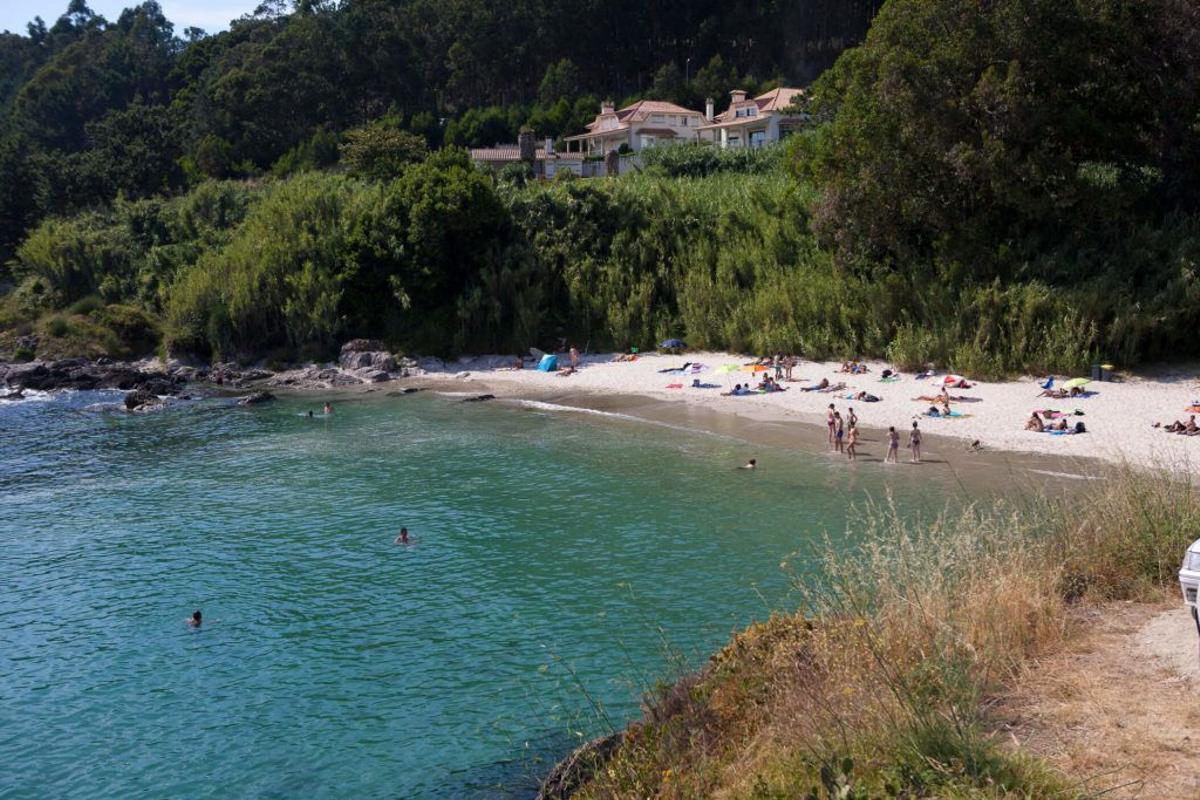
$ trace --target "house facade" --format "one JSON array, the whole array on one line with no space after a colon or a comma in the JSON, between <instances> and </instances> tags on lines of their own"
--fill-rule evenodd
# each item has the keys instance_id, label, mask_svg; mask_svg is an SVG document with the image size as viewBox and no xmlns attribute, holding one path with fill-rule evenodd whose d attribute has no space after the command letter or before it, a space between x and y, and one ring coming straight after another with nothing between
<instances>
[{"instance_id":1,"label":"house facade","mask_svg":"<svg viewBox=\"0 0 1200 800\"><path fill-rule=\"evenodd\" d=\"M701 140L713 142L722 147L759 147L780 141L803 126L807 120L807 115L787 111L792 104L804 97L804 90L795 88L777 88L753 98L747 98L747 92L740 90L732 91L729 107L719 115L713 116L711 101L706 109L706 120L696 132Z\"/></svg>"},{"instance_id":2,"label":"house facade","mask_svg":"<svg viewBox=\"0 0 1200 800\"><path fill-rule=\"evenodd\" d=\"M618 150L624 145L636 153L648 148L676 143L697 141L697 133L706 121L702 113L663 101L643 100L618 110L611 102L604 102L596 118L586 126L587 133L564 138L567 154L580 153L590 157L601 157Z\"/></svg>"}]
</instances>

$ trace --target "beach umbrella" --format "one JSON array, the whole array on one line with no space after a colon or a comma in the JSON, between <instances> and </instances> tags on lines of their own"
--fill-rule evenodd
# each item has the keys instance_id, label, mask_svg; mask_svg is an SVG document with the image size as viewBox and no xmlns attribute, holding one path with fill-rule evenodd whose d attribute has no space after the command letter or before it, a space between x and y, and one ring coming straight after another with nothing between
<instances>
[{"instance_id":1,"label":"beach umbrella","mask_svg":"<svg viewBox=\"0 0 1200 800\"><path fill-rule=\"evenodd\" d=\"M1074 378L1062 384L1063 388L1070 390L1084 386L1091 382L1090 379L1084 378Z\"/></svg>"},{"instance_id":2,"label":"beach umbrella","mask_svg":"<svg viewBox=\"0 0 1200 800\"><path fill-rule=\"evenodd\" d=\"M661 348L668 349L681 349L686 347L686 345L682 340L675 338L664 340L660 345Z\"/></svg>"}]
</instances>

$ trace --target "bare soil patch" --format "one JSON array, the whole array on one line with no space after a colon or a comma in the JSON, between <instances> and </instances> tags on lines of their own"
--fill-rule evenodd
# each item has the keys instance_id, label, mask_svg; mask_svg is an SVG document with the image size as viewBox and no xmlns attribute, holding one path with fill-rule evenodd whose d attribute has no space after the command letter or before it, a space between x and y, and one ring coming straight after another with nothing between
<instances>
[{"instance_id":1,"label":"bare soil patch","mask_svg":"<svg viewBox=\"0 0 1200 800\"><path fill-rule=\"evenodd\" d=\"M998 732L1011 744L1046 759L1069 775L1078 777L1088 789L1107 798L1200 798L1200 639L1188 611L1177 601L1159 604L1115 603L1078 612L1079 632L1063 651L1030 664L1015 690L997 702L993 717L1001 722Z\"/></svg>"}]
</instances>

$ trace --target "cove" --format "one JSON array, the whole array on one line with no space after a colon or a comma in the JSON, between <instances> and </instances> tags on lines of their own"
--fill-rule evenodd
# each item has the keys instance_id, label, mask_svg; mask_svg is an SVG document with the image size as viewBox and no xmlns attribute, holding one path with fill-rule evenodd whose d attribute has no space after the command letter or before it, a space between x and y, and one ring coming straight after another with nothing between
<instances>
[{"instance_id":1,"label":"cove","mask_svg":"<svg viewBox=\"0 0 1200 800\"><path fill-rule=\"evenodd\" d=\"M637 718L639 697L658 682L699 666L738 628L795 605L789 570L805 576L828 535L841 542L850 506L891 492L905 511L929 514L963 494L960 480L947 470L888 468L663 425L510 402L465 404L429 393L393 398L382 392L339 401L331 418L319 415L321 398L290 398L252 409L208 399L145 415L119 413L112 393L67 393L0 407L0 764L0 795L18 797L528 797L554 761L582 739ZM194 608L204 609L205 625L197 632L183 623ZM410 548L392 544L401 524L415 537ZM735 469L750 455L763 466L753 474Z\"/></svg>"}]
</instances>

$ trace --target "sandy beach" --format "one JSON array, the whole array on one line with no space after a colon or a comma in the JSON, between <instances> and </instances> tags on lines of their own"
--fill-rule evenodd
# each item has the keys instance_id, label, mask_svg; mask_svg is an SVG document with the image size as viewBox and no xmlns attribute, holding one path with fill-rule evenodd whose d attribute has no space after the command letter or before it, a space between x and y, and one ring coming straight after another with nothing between
<instances>
[{"instance_id":1,"label":"sandy beach","mask_svg":"<svg viewBox=\"0 0 1200 800\"><path fill-rule=\"evenodd\" d=\"M1087 396L1059 400L1039 396L1042 377L1003 382L974 382L970 389L951 389L952 410L963 415L940 419L923 415L932 404L915 398L939 393L945 373L918 381L911 372L890 383L880 379L885 363L867 361L868 374L841 374L841 362L800 362L783 392L736 397L724 395L737 383L757 382L763 377L742 369L724 374L720 368L750 362L748 357L712 352L688 353L680 355L646 354L631 362L617 362L608 354L582 357L578 372L566 376L529 369L511 370L512 357L481 357L458 360L428 374L443 388L445 378L462 384L464 391L488 391L500 396L539 399L569 405L610 410L627 409L635 396L680 405L680 413L705 416L702 428L720 427L718 415L771 425L792 422L804 423L813 445L822 443L826 410L831 402L845 417L853 407L864 434L864 457L872 461L883 458L883 431L894 425L901 434L901 462L908 460L904 437L915 418L930 441L955 442L960 453L977 440L985 451L1027 453L1185 470L1200 459L1200 438L1173 434L1151 426L1156 422L1188 421L1187 408L1200 398L1200 385L1193 370L1157 371L1141 375L1119 374L1112 380L1089 383ZM1023 428L1032 411L1047 409L1064 412L1070 426L1082 420L1088 432L1069 435L1030 432ZM801 391L823 380L847 385L837 392ZM700 373L663 373L686 363L705 365ZM878 402L861 402L849 398L861 390L881 398ZM1057 376L1057 386L1071 376ZM691 386L698 379L703 389Z\"/></svg>"}]
</instances>

